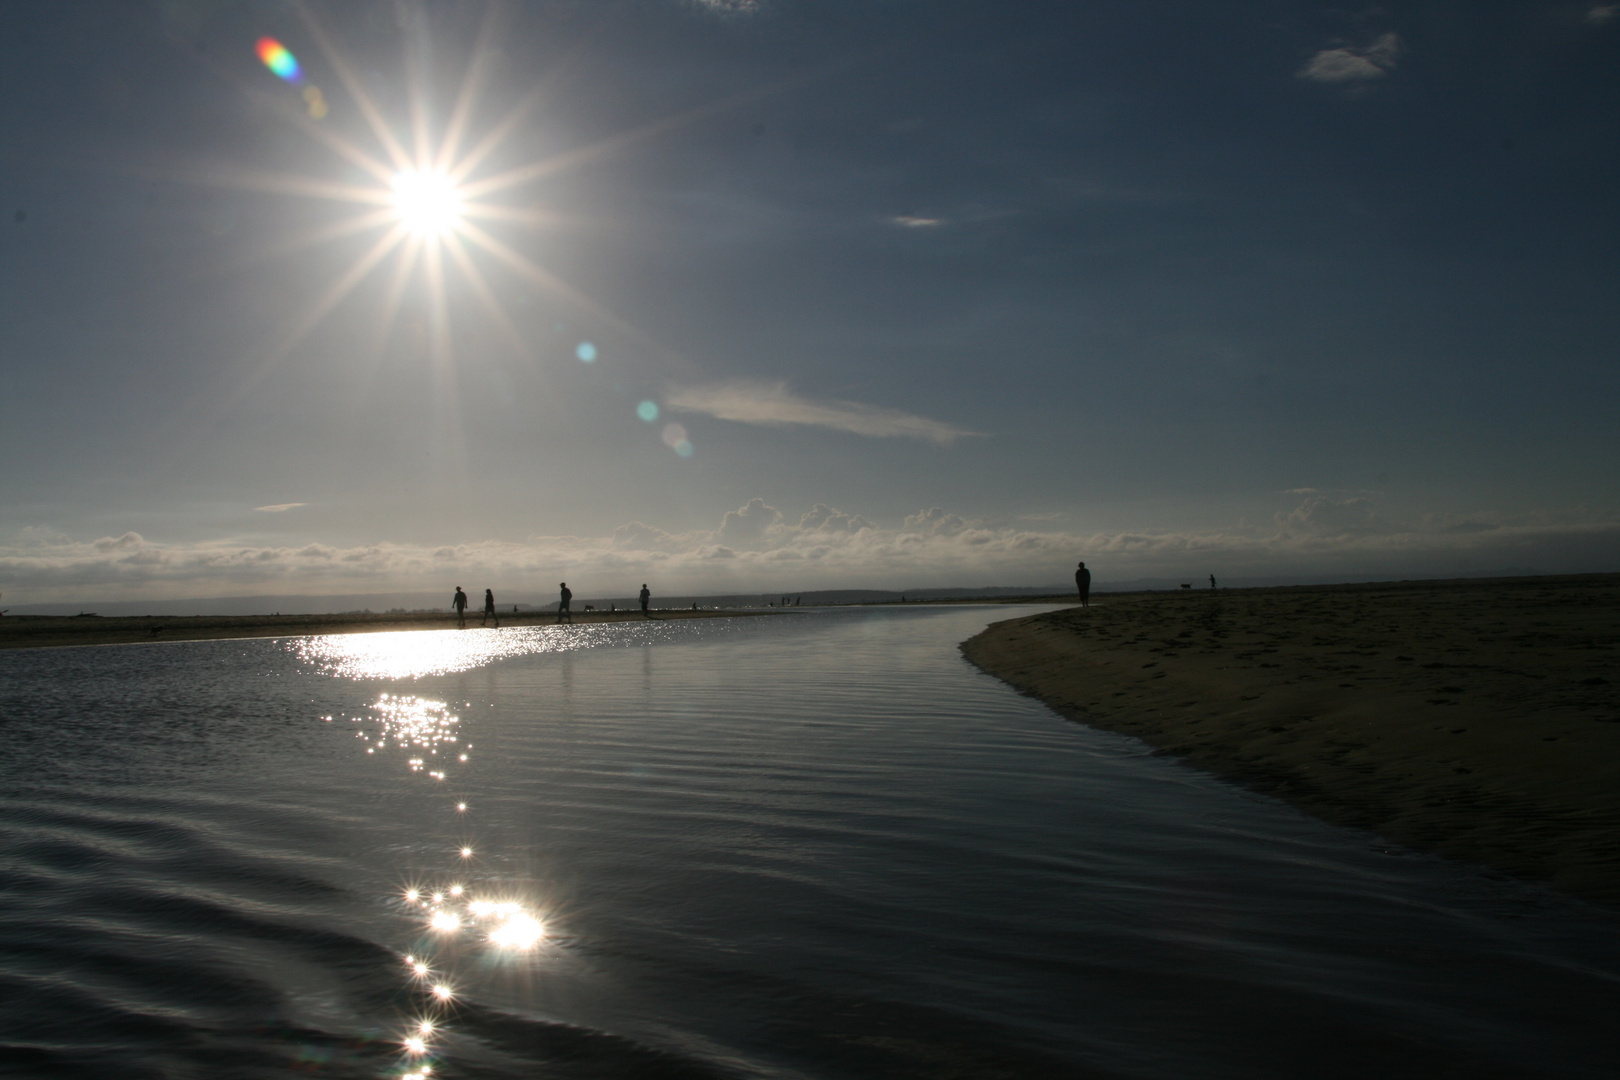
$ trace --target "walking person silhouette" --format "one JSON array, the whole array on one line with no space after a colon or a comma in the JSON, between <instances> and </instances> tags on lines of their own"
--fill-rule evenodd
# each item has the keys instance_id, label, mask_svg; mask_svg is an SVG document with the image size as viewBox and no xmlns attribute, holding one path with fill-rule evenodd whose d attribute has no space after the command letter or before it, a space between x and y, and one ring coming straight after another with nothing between
<instances>
[{"instance_id":1,"label":"walking person silhouette","mask_svg":"<svg viewBox=\"0 0 1620 1080\"><path fill-rule=\"evenodd\" d=\"M651 618L648 613L650 597L650 592L645 582L641 588L639 595L640 607L644 617Z\"/></svg>"},{"instance_id":2,"label":"walking person silhouette","mask_svg":"<svg viewBox=\"0 0 1620 1080\"><path fill-rule=\"evenodd\" d=\"M485 625L486 620L493 620L495 628L499 628L498 614L496 612L495 603L491 589L486 588L484 600L484 612L480 625Z\"/></svg>"},{"instance_id":3,"label":"walking person silhouette","mask_svg":"<svg viewBox=\"0 0 1620 1080\"><path fill-rule=\"evenodd\" d=\"M469 601L467 596L458 584L453 597L452 604L457 614L459 628L466 628L465 611Z\"/></svg>"},{"instance_id":4,"label":"walking person silhouette","mask_svg":"<svg viewBox=\"0 0 1620 1080\"><path fill-rule=\"evenodd\" d=\"M1081 560L1075 573L1075 579L1081 606L1088 607L1091 578L1091 573L1085 568L1085 563Z\"/></svg>"},{"instance_id":5,"label":"walking person silhouette","mask_svg":"<svg viewBox=\"0 0 1620 1080\"><path fill-rule=\"evenodd\" d=\"M564 581L560 586L560 598L556 622L560 623L566 614L570 623L572 622L570 603L573 594Z\"/></svg>"}]
</instances>

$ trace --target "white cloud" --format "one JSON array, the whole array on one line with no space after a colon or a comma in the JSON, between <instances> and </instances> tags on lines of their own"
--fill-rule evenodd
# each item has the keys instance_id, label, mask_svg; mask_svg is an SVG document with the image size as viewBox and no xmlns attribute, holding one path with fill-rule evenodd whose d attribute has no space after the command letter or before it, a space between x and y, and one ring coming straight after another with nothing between
<instances>
[{"instance_id":1,"label":"white cloud","mask_svg":"<svg viewBox=\"0 0 1620 1080\"><path fill-rule=\"evenodd\" d=\"M762 426L814 426L866 436L911 438L947 445L959 438L983 434L901 411L848 401L817 401L797 396L784 383L735 382L678 390L669 395L666 404L673 409L704 414L731 421Z\"/></svg>"},{"instance_id":2,"label":"white cloud","mask_svg":"<svg viewBox=\"0 0 1620 1080\"><path fill-rule=\"evenodd\" d=\"M125 551L138 550L145 541L140 534L130 531L116 538L104 537L94 542L93 547L97 550L103 552Z\"/></svg>"},{"instance_id":3,"label":"white cloud","mask_svg":"<svg viewBox=\"0 0 1620 1080\"><path fill-rule=\"evenodd\" d=\"M1395 33L1386 33L1369 46L1359 49L1344 47L1319 51L1296 75L1301 78L1326 83L1339 83L1379 78L1394 68L1402 47L1401 39Z\"/></svg>"},{"instance_id":4,"label":"white cloud","mask_svg":"<svg viewBox=\"0 0 1620 1080\"><path fill-rule=\"evenodd\" d=\"M929 535L955 535L968 529L967 523L957 515L948 513L937 506L908 516L904 519L904 528L912 532Z\"/></svg>"},{"instance_id":5,"label":"white cloud","mask_svg":"<svg viewBox=\"0 0 1620 1080\"><path fill-rule=\"evenodd\" d=\"M258 546L231 541L168 545L132 533L83 542L37 529L22 529L0 544L0 588L14 604L280 594L308 595L430 591L472 578L519 602L549 601L559 580L567 580L581 597L629 596L647 580L660 595L855 588L1058 584L1079 558L1087 561L1101 582L1215 573L1223 577L1358 573L1397 576L1527 567L1549 572L1615 571L1620 542L1620 516L1437 514L1410 521L1394 519L1363 494L1342 498L1310 495L1263 527L1170 531L1081 532L985 524L934 506L909 515L897 526L886 526L822 503L794 519L757 497L724 514L713 529L676 534L636 521L600 537L536 536L524 540L417 546L377 543L344 548L310 539L292 546Z\"/></svg>"},{"instance_id":6,"label":"white cloud","mask_svg":"<svg viewBox=\"0 0 1620 1080\"><path fill-rule=\"evenodd\" d=\"M891 223L905 228L920 229L934 228L945 224L944 219L907 215L899 215L889 219Z\"/></svg>"},{"instance_id":7,"label":"white cloud","mask_svg":"<svg viewBox=\"0 0 1620 1080\"><path fill-rule=\"evenodd\" d=\"M1374 532L1380 527L1380 518L1371 501L1363 496L1342 500L1334 500L1318 495L1313 495L1293 510L1275 515L1280 535L1346 536Z\"/></svg>"},{"instance_id":8,"label":"white cloud","mask_svg":"<svg viewBox=\"0 0 1620 1080\"><path fill-rule=\"evenodd\" d=\"M679 549L683 544L683 538L637 521L615 528L611 535L611 543L613 547L622 549L660 551Z\"/></svg>"},{"instance_id":9,"label":"white cloud","mask_svg":"<svg viewBox=\"0 0 1620 1080\"><path fill-rule=\"evenodd\" d=\"M720 528L715 532L715 538L729 545L747 547L758 543L765 535L767 531L780 524L782 516L779 510L765 504L761 498L754 498L738 510L725 512Z\"/></svg>"},{"instance_id":10,"label":"white cloud","mask_svg":"<svg viewBox=\"0 0 1620 1080\"><path fill-rule=\"evenodd\" d=\"M862 529L875 528L875 524L857 514L847 514L818 502L800 518L799 529L806 532L858 532Z\"/></svg>"},{"instance_id":11,"label":"white cloud","mask_svg":"<svg viewBox=\"0 0 1620 1080\"><path fill-rule=\"evenodd\" d=\"M1599 4L1591 6L1586 15L1587 22L1597 25L1601 25L1615 18L1620 12L1620 5L1614 4Z\"/></svg>"},{"instance_id":12,"label":"white cloud","mask_svg":"<svg viewBox=\"0 0 1620 1080\"><path fill-rule=\"evenodd\" d=\"M305 506L309 504L302 502L293 502L291 503L275 504L256 507L254 508L256 512L278 513Z\"/></svg>"}]
</instances>

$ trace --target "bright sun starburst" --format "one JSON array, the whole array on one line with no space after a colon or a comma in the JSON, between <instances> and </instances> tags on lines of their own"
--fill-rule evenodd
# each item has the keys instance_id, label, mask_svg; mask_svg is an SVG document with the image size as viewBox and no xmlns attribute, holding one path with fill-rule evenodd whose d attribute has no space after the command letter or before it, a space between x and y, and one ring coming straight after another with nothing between
<instances>
[{"instance_id":1,"label":"bright sun starburst","mask_svg":"<svg viewBox=\"0 0 1620 1080\"><path fill-rule=\"evenodd\" d=\"M454 230L460 220L461 196L453 180L441 171L420 171L412 169L396 172L390 184L399 221L414 234L420 237L440 237Z\"/></svg>"},{"instance_id":2,"label":"bright sun starburst","mask_svg":"<svg viewBox=\"0 0 1620 1080\"><path fill-rule=\"evenodd\" d=\"M499 6L490 6L460 89L442 123L436 122L427 78L409 58L427 49L407 50L408 116L386 117L339 46L307 7L294 5L309 37L348 97L316 115L305 107L307 96L282 100L258 88L247 88L337 155L359 180L340 181L315 176L209 169L203 182L349 204L358 212L281 244L283 254L372 233L376 238L295 317L279 340L267 346L252 374L230 396L237 399L284 357L380 267L393 266L375 325L380 348L414 283L424 289L423 304L408 306L425 316L433 360L440 365L452 360L447 274L453 268L484 310L489 326L522 356L531 352L485 276L494 269L514 276L540 295L655 349L656 344L520 250L523 240L496 235L514 224L526 231L561 224L565 219L538 206L532 196L514 197L518 191L710 112L702 108L548 158L492 169L544 93L537 88L475 140L469 137L486 62L497 53ZM345 117L361 119L375 143L370 149L341 127ZM408 147L395 132L409 130Z\"/></svg>"}]
</instances>

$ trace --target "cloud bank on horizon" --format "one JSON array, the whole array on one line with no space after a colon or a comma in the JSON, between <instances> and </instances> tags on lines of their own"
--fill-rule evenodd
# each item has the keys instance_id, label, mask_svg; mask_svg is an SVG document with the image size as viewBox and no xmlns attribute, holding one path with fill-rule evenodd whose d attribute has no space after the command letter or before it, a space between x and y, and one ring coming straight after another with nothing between
<instances>
[{"instance_id":1,"label":"cloud bank on horizon","mask_svg":"<svg viewBox=\"0 0 1620 1080\"><path fill-rule=\"evenodd\" d=\"M151 543L135 531L86 543L34 531L0 547L0 589L16 604L124 599L167 599L271 593L308 595L416 591L470 580L515 600L546 602L562 577L582 596L630 595L646 579L662 594L803 592L815 589L968 587L1061 584L1079 558L1091 563L1100 585L1148 577L1275 577L1309 573L1327 558L1343 573L1429 576L1439 570L1483 572L1530 566L1550 573L1582 568L1620 544L1620 518L1481 515L1403 520L1386 515L1372 496L1315 494L1264 522L1212 530L1086 533L971 520L937 507L916 511L891 527L818 503L795 518L758 497L727 513L714 529L673 533L635 520L600 536L555 535L428 546L381 542L346 547L317 543L292 546L213 541L189 544Z\"/></svg>"}]
</instances>

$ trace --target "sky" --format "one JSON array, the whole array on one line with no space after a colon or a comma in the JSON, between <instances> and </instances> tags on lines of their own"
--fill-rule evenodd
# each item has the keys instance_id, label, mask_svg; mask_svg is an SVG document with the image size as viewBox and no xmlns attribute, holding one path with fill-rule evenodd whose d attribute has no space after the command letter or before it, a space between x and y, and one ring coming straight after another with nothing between
<instances>
[{"instance_id":1,"label":"sky","mask_svg":"<svg viewBox=\"0 0 1620 1080\"><path fill-rule=\"evenodd\" d=\"M289 3L285 0L0 1L0 604L492 588L503 601L549 600L562 579L583 595L726 592L1059 584L1085 559L1100 585L1149 578L1283 579L1620 570L1620 5L1579 2L1398 4L729 0ZM296 58L279 76L259 55L264 37Z\"/></svg>"}]
</instances>

